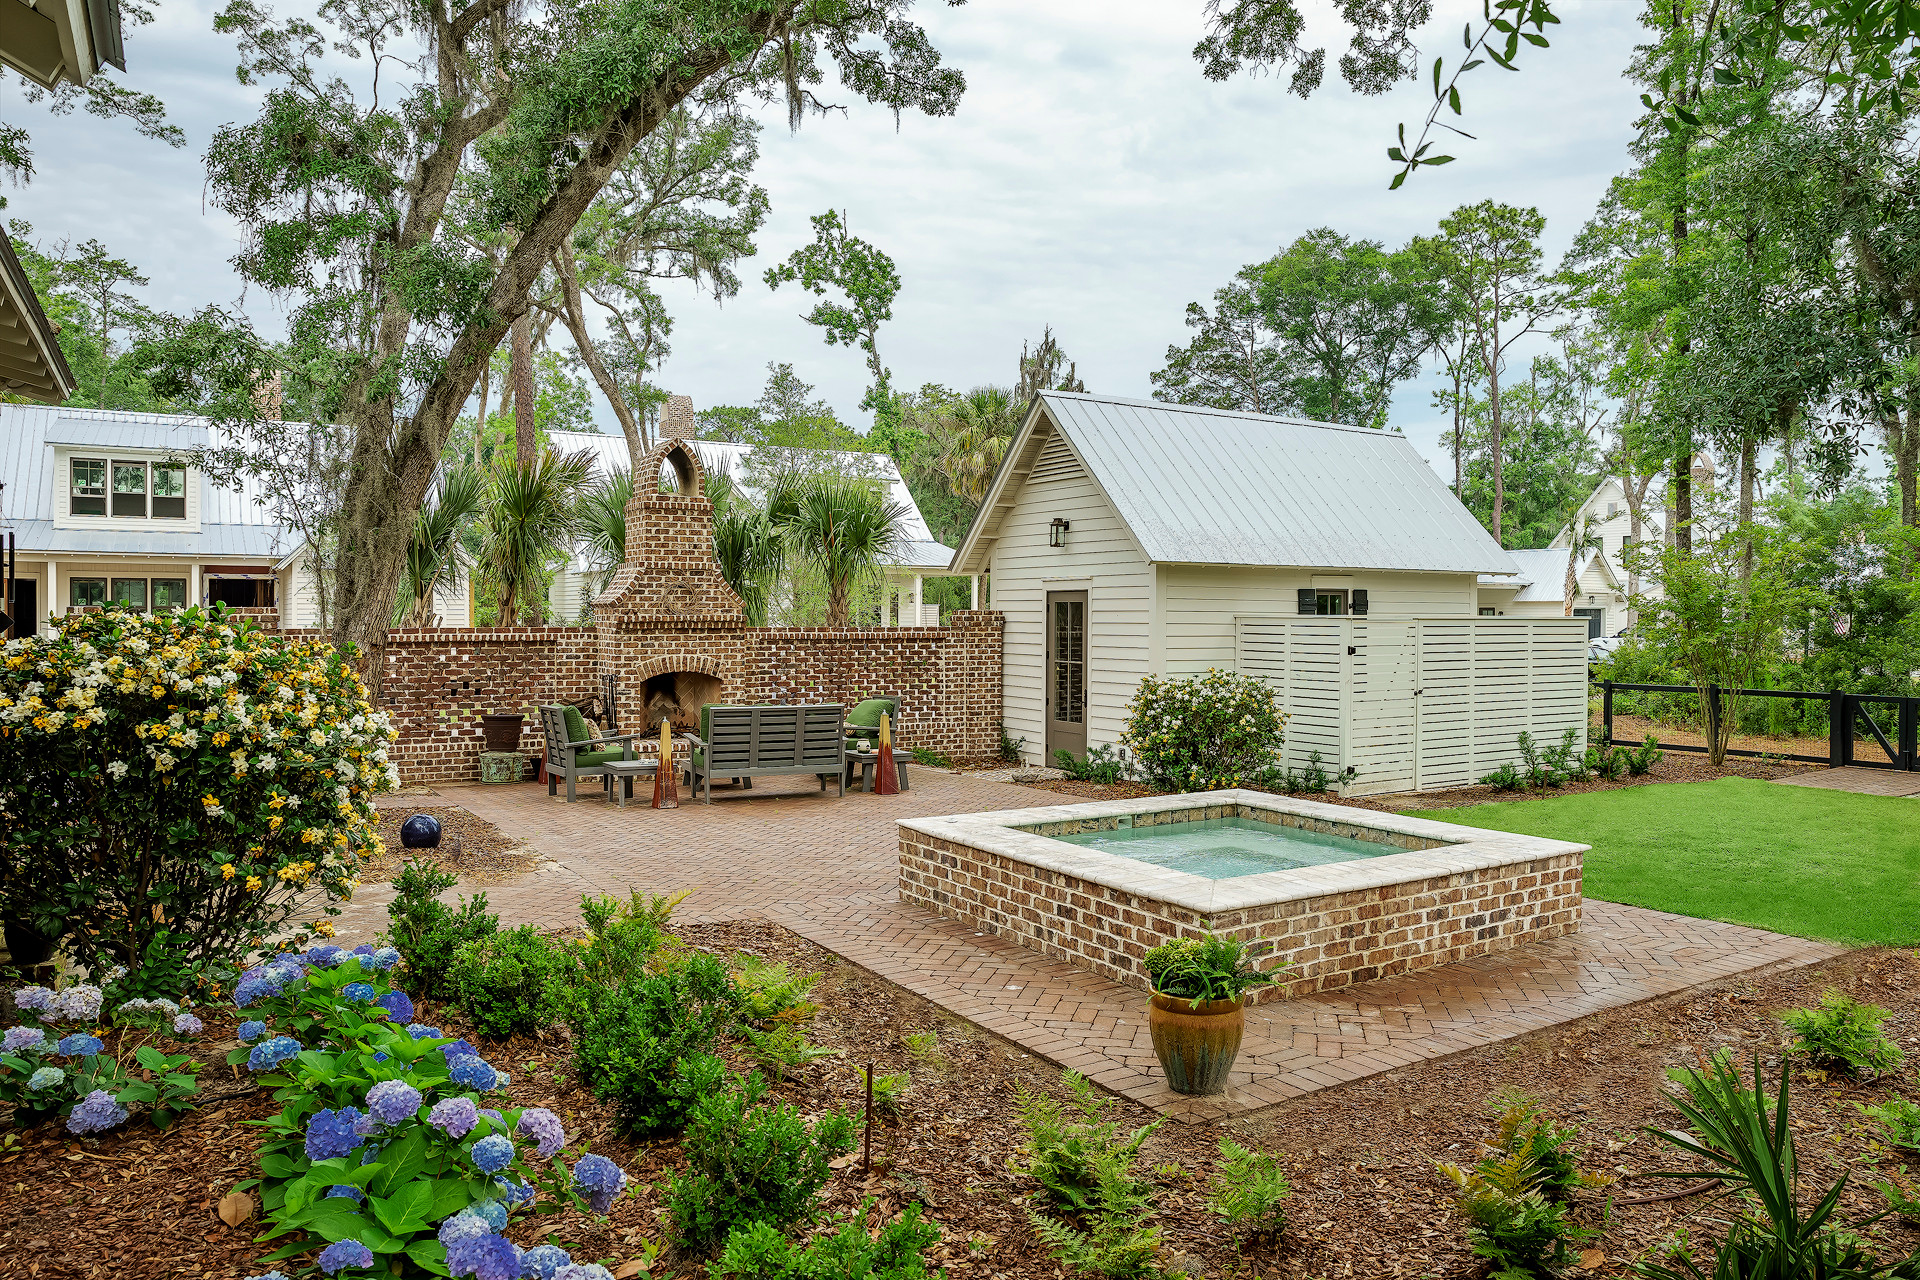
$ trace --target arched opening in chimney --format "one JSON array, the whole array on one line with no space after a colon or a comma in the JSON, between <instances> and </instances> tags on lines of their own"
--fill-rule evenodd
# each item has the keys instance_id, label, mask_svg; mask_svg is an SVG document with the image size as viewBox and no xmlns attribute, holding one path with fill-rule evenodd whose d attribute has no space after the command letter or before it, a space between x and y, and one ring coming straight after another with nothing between
<instances>
[{"instance_id":1,"label":"arched opening in chimney","mask_svg":"<svg viewBox=\"0 0 1920 1280\"><path fill-rule=\"evenodd\" d=\"M643 691L643 720L648 733L657 733L663 719L677 730L698 731L701 707L722 701L723 683L718 677L700 672L667 672L646 678Z\"/></svg>"}]
</instances>

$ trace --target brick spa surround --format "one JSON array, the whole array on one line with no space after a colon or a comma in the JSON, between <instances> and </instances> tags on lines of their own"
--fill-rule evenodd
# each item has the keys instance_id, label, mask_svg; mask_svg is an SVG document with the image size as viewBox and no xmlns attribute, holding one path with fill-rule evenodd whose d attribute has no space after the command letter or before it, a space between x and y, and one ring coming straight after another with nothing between
<instances>
[{"instance_id":1,"label":"brick spa surround","mask_svg":"<svg viewBox=\"0 0 1920 1280\"><path fill-rule=\"evenodd\" d=\"M1225 791L905 820L899 823L900 899L1145 990L1143 956L1162 941L1208 931L1274 945L1266 967L1285 962L1289 979L1256 992L1255 1000L1296 996L1440 965L1576 931L1580 923L1582 856L1589 846L1244 791ZM1058 835L1236 816L1398 846L1402 853L1214 881L1052 838Z\"/></svg>"},{"instance_id":2,"label":"brick spa surround","mask_svg":"<svg viewBox=\"0 0 1920 1280\"><path fill-rule=\"evenodd\" d=\"M622 731L644 730L649 683L674 674L700 678L687 684L726 703L855 703L872 695L901 697L900 742L965 757L989 756L997 750L1000 713L1003 615L989 611L956 611L947 626L910 628L748 628L741 602L721 576L712 551L712 515L697 454L684 440L672 439L643 460L639 474L672 476L676 492L637 492L627 507L626 560L594 603L591 627L394 630L386 645L381 701L401 730L395 758L410 784L471 780L478 776L481 712L523 712L527 717L520 748L531 758L545 748L534 706L585 699L597 692L604 673L615 675Z\"/></svg>"}]
</instances>

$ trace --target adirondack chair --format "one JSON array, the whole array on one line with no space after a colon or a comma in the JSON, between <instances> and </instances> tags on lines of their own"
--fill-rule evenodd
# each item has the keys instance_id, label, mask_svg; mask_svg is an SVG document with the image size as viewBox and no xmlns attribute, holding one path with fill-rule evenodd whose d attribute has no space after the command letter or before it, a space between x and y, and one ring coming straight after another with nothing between
<instances>
[{"instance_id":1,"label":"adirondack chair","mask_svg":"<svg viewBox=\"0 0 1920 1280\"><path fill-rule=\"evenodd\" d=\"M632 734L593 738L579 709L570 705L538 707L546 740L546 771L550 796L556 794L558 781L565 777L568 804L576 801L576 778L586 776L606 779L606 762L635 759ZM619 749L602 749L617 743Z\"/></svg>"},{"instance_id":2,"label":"adirondack chair","mask_svg":"<svg viewBox=\"0 0 1920 1280\"><path fill-rule=\"evenodd\" d=\"M843 705L777 706L708 706L702 709L700 736L692 740L691 769L704 801L710 804L713 777L738 779L749 785L753 776L816 774L823 791L830 779L844 796L846 751Z\"/></svg>"}]
</instances>

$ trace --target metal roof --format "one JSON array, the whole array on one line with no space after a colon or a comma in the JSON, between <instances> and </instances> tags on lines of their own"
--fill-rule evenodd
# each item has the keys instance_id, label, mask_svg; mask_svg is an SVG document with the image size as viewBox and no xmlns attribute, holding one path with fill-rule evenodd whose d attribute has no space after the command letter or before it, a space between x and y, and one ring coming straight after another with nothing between
<instances>
[{"instance_id":1,"label":"metal roof","mask_svg":"<svg viewBox=\"0 0 1920 1280\"><path fill-rule=\"evenodd\" d=\"M1036 399L1127 525L1149 561L1171 563L1512 574L1517 566L1433 471L1406 437L1396 432L1166 403L1061 392L1042 392ZM963 545L960 559L969 557L1006 508L997 490L1016 482L1006 462ZM1038 430L1043 415L1029 413L1022 434ZM1009 462L1023 450L1018 438L1006 453Z\"/></svg>"},{"instance_id":2,"label":"metal roof","mask_svg":"<svg viewBox=\"0 0 1920 1280\"><path fill-rule=\"evenodd\" d=\"M778 454L817 459L822 463L869 474L887 484L889 498L905 510L896 526L897 542L894 552L883 561L887 566L944 569L952 560L954 551L933 540L930 530L894 460L887 454L848 451L779 449ZM595 456L597 470L610 475L631 466L625 436L597 432L549 431L551 442L562 451L590 450ZM689 440L704 467L709 473L725 475L750 494L755 490L748 464L757 447L748 443Z\"/></svg>"},{"instance_id":3,"label":"metal roof","mask_svg":"<svg viewBox=\"0 0 1920 1280\"><path fill-rule=\"evenodd\" d=\"M55 503L61 491L54 473L54 446L71 444L104 450L181 451L213 442L213 433L205 421L191 416L0 403L0 527L15 530L22 551L61 551L138 556L254 557L284 555L301 545L298 532L275 521L255 481L249 479L237 490L212 483L196 469L192 474L199 487L199 533L113 529L54 530Z\"/></svg>"},{"instance_id":4,"label":"metal roof","mask_svg":"<svg viewBox=\"0 0 1920 1280\"><path fill-rule=\"evenodd\" d=\"M1563 602L1568 554L1566 547L1544 549L1513 550L1507 553L1519 565L1521 572L1518 579L1481 579L1481 585L1493 587L1520 587L1512 602ZM1583 576L1594 559L1598 557L1609 580L1619 589L1622 585L1610 562L1590 549L1581 563L1576 576Z\"/></svg>"}]
</instances>

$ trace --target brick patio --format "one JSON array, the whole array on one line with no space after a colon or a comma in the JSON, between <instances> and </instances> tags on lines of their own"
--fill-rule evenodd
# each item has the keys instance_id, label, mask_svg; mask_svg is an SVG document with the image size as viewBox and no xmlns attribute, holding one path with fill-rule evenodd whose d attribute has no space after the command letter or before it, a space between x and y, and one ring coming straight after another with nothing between
<instances>
[{"instance_id":1,"label":"brick patio","mask_svg":"<svg viewBox=\"0 0 1920 1280\"><path fill-rule=\"evenodd\" d=\"M675 811L611 807L594 795L571 806L546 796L544 786L442 786L437 799L388 797L382 807L440 803L461 805L547 856L540 870L486 891L503 922L557 925L575 922L581 893L695 890L676 918L691 921L768 918L1046 1059L1082 1071L1104 1086L1182 1120L1205 1121L1245 1113L1336 1084L1528 1033L1592 1013L1744 972L1808 964L1838 954L1839 948L1762 931L1590 900L1578 934L1397 978L1253 1008L1231 1091L1221 1099L1190 1099L1168 1091L1154 1061L1140 992L898 902L898 818L1026 807L1061 799L1035 789L918 769L911 792L892 797L820 794L811 780L765 779L750 792L716 791L714 805L687 804ZM391 890L383 885L364 888L339 922L342 938L364 941L384 927Z\"/></svg>"}]
</instances>

